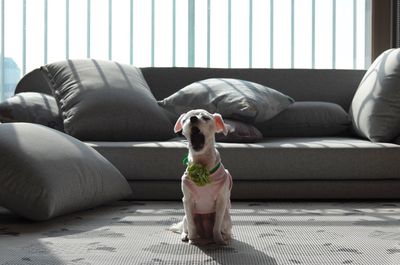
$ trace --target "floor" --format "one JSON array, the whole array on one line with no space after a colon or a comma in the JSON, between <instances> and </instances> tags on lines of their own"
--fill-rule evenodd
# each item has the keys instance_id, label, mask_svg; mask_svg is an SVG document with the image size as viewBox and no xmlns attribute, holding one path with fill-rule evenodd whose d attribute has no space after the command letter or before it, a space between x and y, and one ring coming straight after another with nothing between
<instances>
[{"instance_id":1,"label":"floor","mask_svg":"<svg viewBox=\"0 0 400 265\"><path fill-rule=\"evenodd\" d=\"M387 264L400 265L400 202L273 202L267 203L233 202L231 211L234 239L229 246L223 247L212 245L200 248L180 242L180 236L167 230L170 225L180 220L183 215L181 202L129 202L123 201L101 207L57 218L49 221L33 223L18 217L0 207L0 265L25 265L30 264L51 265L64 264L77 265L118 264L219 264L239 265L258 264L316 264L320 265L339 264L376 264L383 265Z\"/></svg>"}]
</instances>

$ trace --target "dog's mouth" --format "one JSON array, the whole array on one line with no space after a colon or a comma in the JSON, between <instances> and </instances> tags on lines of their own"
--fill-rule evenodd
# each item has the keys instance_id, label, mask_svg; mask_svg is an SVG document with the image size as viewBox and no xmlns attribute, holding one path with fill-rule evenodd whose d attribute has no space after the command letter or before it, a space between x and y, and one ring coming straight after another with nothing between
<instances>
[{"instance_id":1,"label":"dog's mouth","mask_svg":"<svg viewBox=\"0 0 400 265\"><path fill-rule=\"evenodd\" d=\"M204 147L205 139L204 135L203 135L198 127L192 127L190 136L190 140L192 148L196 151L199 151Z\"/></svg>"}]
</instances>

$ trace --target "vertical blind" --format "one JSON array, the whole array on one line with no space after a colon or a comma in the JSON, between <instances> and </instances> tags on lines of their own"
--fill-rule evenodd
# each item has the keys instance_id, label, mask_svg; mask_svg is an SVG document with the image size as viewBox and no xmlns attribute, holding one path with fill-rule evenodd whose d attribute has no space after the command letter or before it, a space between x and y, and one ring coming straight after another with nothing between
<instances>
[{"instance_id":1,"label":"vertical blind","mask_svg":"<svg viewBox=\"0 0 400 265\"><path fill-rule=\"evenodd\" d=\"M0 9L0 91L0 100L10 96L19 78L33 69L50 62L72 58L91 58L111 60L138 66L222 67L275 68L323 68L364 69L370 64L370 30L371 0L113 0L1 0Z\"/></svg>"}]
</instances>

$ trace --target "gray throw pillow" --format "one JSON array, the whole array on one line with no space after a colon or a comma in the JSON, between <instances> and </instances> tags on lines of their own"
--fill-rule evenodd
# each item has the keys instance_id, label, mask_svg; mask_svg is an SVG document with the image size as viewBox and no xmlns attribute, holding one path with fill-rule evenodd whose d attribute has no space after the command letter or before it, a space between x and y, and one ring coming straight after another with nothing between
<instances>
[{"instance_id":1,"label":"gray throw pillow","mask_svg":"<svg viewBox=\"0 0 400 265\"><path fill-rule=\"evenodd\" d=\"M94 149L74 138L58 131L40 125L28 123L2 123L0 129L0 205L22 216L32 220L43 220L80 210L91 208L107 202L124 198L131 194L131 189L126 180L114 166Z\"/></svg>"},{"instance_id":2,"label":"gray throw pillow","mask_svg":"<svg viewBox=\"0 0 400 265\"><path fill-rule=\"evenodd\" d=\"M63 121L60 115L57 103L54 97L45 94L34 92L22 92L0 103L0 122L25 122L41 124L60 131L63 131Z\"/></svg>"},{"instance_id":3,"label":"gray throw pillow","mask_svg":"<svg viewBox=\"0 0 400 265\"><path fill-rule=\"evenodd\" d=\"M375 142L388 142L393 141L400 133L400 49L390 49L381 54L373 63L369 68L361 82L354 96L350 109L350 115L352 122L352 126L354 130L359 136L367 138Z\"/></svg>"},{"instance_id":4,"label":"gray throw pillow","mask_svg":"<svg viewBox=\"0 0 400 265\"><path fill-rule=\"evenodd\" d=\"M247 143L252 143L260 141L263 139L263 135L257 128L252 125L248 124L242 122L229 119L224 119L224 122L228 128L228 133L229 134L225 135L221 133L216 134L216 142L226 142Z\"/></svg>"},{"instance_id":5,"label":"gray throw pillow","mask_svg":"<svg viewBox=\"0 0 400 265\"><path fill-rule=\"evenodd\" d=\"M212 113L219 113L225 118L231 118L247 122L260 122L265 121L275 116L295 101L293 99L273 89L253 82L236 79L224 78L212 78L192 83L168 97L158 102L167 112L169 116L172 120L176 120L180 114L184 113L192 109L204 109Z\"/></svg>"},{"instance_id":6,"label":"gray throw pillow","mask_svg":"<svg viewBox=\"0 0 400 265\"><path fill-rule=\"evenodd\" d=\"M47 65L41 68L46 74L60 108L64 122L65 132L81 140L108 141L164 140L174 137L172 124L162 109L158 105L143 76L140 69L129 65L120 64L116 62L93 60L71 60L58 62Z\"/></svg>"},{"instance_id":7,"label":"gray throw pillow","mask_svg":"<svg viewBox=\"0 0 400 265\"><path fill-rule=\"evenodd\" d=\"M350 121L347 113L342 107L334 103L311 101L309 102L296 102L267 122L254 124L265 137L308 137L331 136L340 135L346 133L350 127Z\"/></svg>"}]
</instances>

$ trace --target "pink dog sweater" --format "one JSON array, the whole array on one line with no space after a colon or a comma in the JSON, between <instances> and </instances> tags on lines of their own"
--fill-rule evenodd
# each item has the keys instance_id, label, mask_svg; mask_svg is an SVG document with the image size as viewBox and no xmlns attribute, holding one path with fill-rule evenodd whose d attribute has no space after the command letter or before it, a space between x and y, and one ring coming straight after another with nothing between
<instances>
[{"instance_id":1,"label":"pink dog sweater","mask_svg":"<svg viewBox=\"0 0 400 265\"><path fill-rule=\"evenodd\" d=\"M207 214L216 212L215 206L216 200L219 193L222 187L227 183L230 191L232 187L232 177L228 170L227 171L221 163L219 167L215 172L209 176L211 183L201 186L196 185L190 178L186 170L182 178L182 183L187 186L192 193L194 197L195 203L195 214ZM228 208L230 208L230 198L228 204Z\"/></svg>"}]
</instances>

